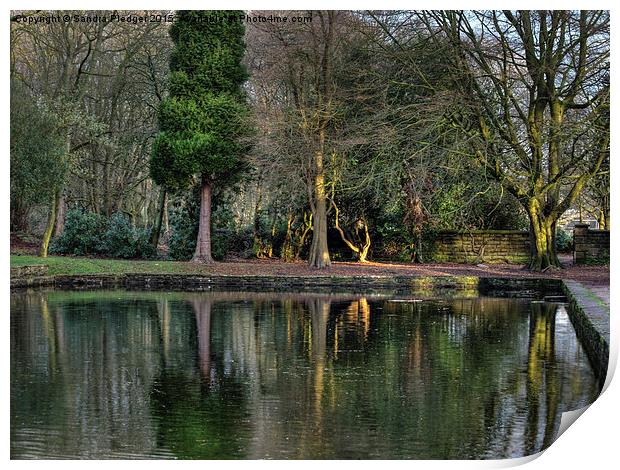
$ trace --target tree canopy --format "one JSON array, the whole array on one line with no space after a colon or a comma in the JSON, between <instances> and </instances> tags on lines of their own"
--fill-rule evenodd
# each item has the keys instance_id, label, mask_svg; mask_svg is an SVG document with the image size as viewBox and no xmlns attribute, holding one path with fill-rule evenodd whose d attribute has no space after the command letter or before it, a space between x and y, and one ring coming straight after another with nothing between
<instances>
[{"instance_id":1,"label":"tree canopy","mask_svg":"<svg viewBox=\"0 0 620 470\"><path fill-rule=\"evenodd\" d=\"M38 17L47 12L16 11L11 26L11 230L34 233L41 240L41 255L62 236L66 210L95 214L111 226L131 225L138 234L149 232L152 246L160 255L209 263L227 256L279 257L287 262L304 259L314 268L328 268L333 260L430 262L436 232L444 230L530 229L532 251L530 268L537 270L559 265L555 234L567 215L580 212L609 230L610 108L609 11L418 10L249 12L220 10L206 11L151 12L153 17L171 19L137 24L118 22L18 22L16 18ZM249 21L253 16L270 16L298 21Z\"/></svg>"}]
</instances>

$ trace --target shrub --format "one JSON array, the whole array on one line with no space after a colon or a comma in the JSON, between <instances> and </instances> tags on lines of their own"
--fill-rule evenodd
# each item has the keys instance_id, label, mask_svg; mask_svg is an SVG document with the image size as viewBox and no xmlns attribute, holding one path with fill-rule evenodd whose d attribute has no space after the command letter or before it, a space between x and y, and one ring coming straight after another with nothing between
<instances>
[{"instance_id":1,"label":"shrub","mask_svg":"<svg viewBox=\"0 0 620 470\"><path fill-rule=\"evenodd\" d=\"M229 241L229 252L240 258L248 259L254 257L253 246L253 230L249 226L236 231L232 232Z\"/></svg>"},{"instance_id":2,"label":"shrub","mask_svg":"<svg viewBox=\"0 0 620 470\"><path fill-rule=\"evenodd\" d=\"M82 256L87 255L102 255L121 258L147 258L155 256L155 249L149 242L149 230L134 227L127 217L120 213L116 213L108 219L91 212L75 209L67 211L64 230L61 236L51 242L50 253L65 254Z\"/></svg>"},{"instance_id":3,"label":"shrub","mask_svg":"<svg viewBox=\"0 0 620 470\"><path fill-rule=\"evenodd\" d=\"M571 251L573 244L573 240L572 233L562 229L558 228L556 231L556 248L557 252L563 253Z\"/></svg>"},{"instance_id":4,"label":"shrub","mask_svg":"<svg viewBox=\"0 0 620 470\"><path fill-rule=\"evenodd\" d=\"M184 261L191 259L195 251L198 228L198 221L197 212L194 207L183 207L172 209L170 216L170 223L171 233L169 243L169 257L175 260Z\"/></svg>"},{"instance_id":5,"label":"shrub","mask_svg":"<svg viewBox=\"0 0 620 470\"><path fill-rule=\"evenodd\" d=\"M212 230L211 238L211 243L212 255L214 259L218 260L222 260L227 254L230 248L230 241L232 236L234 232L226 229L220 229L216 230Z\"/></svg>"},{"instance_id":6,"label":"shrub","mask_svg":"<svg viewBox=\"0 0 620 470\"><path fill-rule=\"evenodd\" d=\"M89 255L102 253L102 234L105 229L106 224L104 219L95 213L83 211L79 209L67 210L63 233L57 238L52 241L50 248L50 253L54 253L76 255Z\"/></svg>"},{"instance_id":7,"label":"shrub","mask_svg":"<svg viewBox=\"0 0 620 470\"><path fill-rule=\"evenodd\" d=\"M397 214L389 217L385 217L375 225L374 233L373 246L371 245L374 257L377 259L401 262L411 262L414 257L414 241L412 236L408 232L402 223L402 214Z\"/></svg>"},{"instance_id":8,"label":"shrub","mask_svg":"<svg viewBox=\"0 0 620 470\"><path fill-rule=\"evenodd\" d=\"M110 218L107 225L107 229L104 234L102 243L103 253L110 257L127 258L149 258L154 256L156 252L155 248L150 244L149 238L150 230L134 227L126 216L120 213L115 213Z\"/></svg>"}]
</instances>

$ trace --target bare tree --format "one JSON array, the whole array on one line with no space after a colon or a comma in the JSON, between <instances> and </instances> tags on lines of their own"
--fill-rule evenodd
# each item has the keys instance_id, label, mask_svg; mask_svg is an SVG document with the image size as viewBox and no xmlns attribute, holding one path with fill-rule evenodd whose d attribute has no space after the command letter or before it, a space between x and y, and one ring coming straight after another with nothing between
<instances>
[{"instance_id":1,"label":"bare tree","mask_svg":"<svg viewBox=\"0 0 620 470\"><path fill-rule=\"evenodd\" d=\"M308 203L312 211L313 235L308 264L317 268L324 268L331 264L327 240L328 218L327 189L331 150L330 134L333 130L334 120L337 110L337 91L334 81L334 69L339 53L339 40L346 12L332 11L314 11L290 15L312 17L312 21L301 23L275 23L249 27L250 47L254 54L260 54L261 60L255 63L264 77L269 77L271 90L281 109L279 118L274 116L275 125L270 134L270 143L274 147L272 155L281 161L288 161L298 174L292 177L306 188ZM259 84L260 79L252 79L256 87L265 86ZM278 140L280 144L273 145L274 140Z\"/></svg>"},{"instance_id":2,"label":"bare tree","mask_svg":"<svg viewBox=\"0 0 620 470\"><path fill-rule=\"evenodd\" d=\"M417 17L425 26L429 35L428 45L435 48L451 65L453 80L450 88L457 93L445 93L443 116L466 137L475 160L507 190L517 198L529 215L533 244L531 268L537 270L560 265L555 250L556 221L576 200L586 185L599 171L609 152L609 13L604 11L443 11L418 13Z\"/></svg>"}]
</instances>

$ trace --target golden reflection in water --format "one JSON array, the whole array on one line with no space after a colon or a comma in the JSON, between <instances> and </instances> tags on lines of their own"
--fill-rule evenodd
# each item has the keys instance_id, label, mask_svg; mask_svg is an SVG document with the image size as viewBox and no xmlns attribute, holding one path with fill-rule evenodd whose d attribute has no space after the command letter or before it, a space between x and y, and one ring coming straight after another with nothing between
<instances>
[{"instance_id":1,"label":"golden reflection in water","mask_svg":"<svg viewBox=\"0 0 620 470\"><path fill-rule=\"evenodd\" d=\"M527 450L532 452L539 447L539 434L542 402L545 401L545 411L542 443L543 449L552 443L554 436L554 419L557 409L558 389L555 374L549 372L549 366L553 364L555 360L554 342L555 330L555 311L557 307L552 304L532 304L532 312L530 316L530 333L528 353L527 384L527 393L530 403L528 418L528 427L526 443Z\"/></svg>"},{"instance_id":2,"label":"golden reflection in water","mask_svg":"<svg viewBox=\"0 0 620 470\"><path fill-rule=\"evenodd\" d=\"M56 369L57 360L56 347L56 330L54 327L54 322L50 315L48 303L46 295L40 298L41 306L42 326L48 343L49 353L50 369L54 372Z\"/></svg>"},{"instance_id":3,"label":"golden reflection in water","mask_svg":"<svg viewBox=\"0 0 620 470\"><path fill-rule=\"evenodd\" d=\"M351 302L351 303L347 308L345 314L346 321L350 324L355 325L361 325L364 337L364 339L367 339L370 326L370 306L366 298L362 297Z\"/></svg>"},{"instance_id":4,"label":"golden reflection in water","mask_svg":"<svg viewBox=\"0 0 620 470\"><path fill-rule=\"evenodd\" d=\"M320 299L309 300L308 305L311 316L312 340L312 355L314 363L314 400L315 416L317 427L319 426L321 419L321 405L324 383L324 378L327 343L327 330L329 314L331 304L330 300Z\"/></svg>"},{"instance_id":5,"label":"golden reflection in water","mask_svg":"<svg viewBox=\"0 0 620 470\"><path fill-rule=\"evenodd\" d=\"M449 456L472 457L464 452L464 442L472 449L491 449L499 455L518 455L536 451L549 444L568 394L577 405L587 394L576 385L585 376L577 374L565 383L558 371L571 361L577 363L576 338L570 347L553 341L562 324L555 322L555 305L548 306L494 299L380 303L371 297L303 296L270 299L266 295L214 294L143 294L139 305L131 292L125 301L84 302L79 296L62 302L31 296L30 316L11 315L22 331L12 341L12 355L40 365L40 380L65 404L50 409L49 424L61 423L63 444L51 440L46 452L90 450L96 456L116 455L115 440L107 451L103 442L95 452L89 446L101 436L117 438L122 431L123 441L146 457L156 447L182 455L204 456L203 436L209 436L215 442L251 435L251 442L233 442L223 450L240 449L257 458L278 456L295 457L366 456L373 445L384 445L385 456L406 457L417 451L426 457ZM17 428L32 411L27 403L38 403L39 397L31 391L31 401L15 400ZM29 375L14 387L19 395L33 388ZM206 375L213 386L199 387ZM227 310L216 303L233 302ZM221 430L231 428L231 438Z\"/></svg>"}]
</instances>

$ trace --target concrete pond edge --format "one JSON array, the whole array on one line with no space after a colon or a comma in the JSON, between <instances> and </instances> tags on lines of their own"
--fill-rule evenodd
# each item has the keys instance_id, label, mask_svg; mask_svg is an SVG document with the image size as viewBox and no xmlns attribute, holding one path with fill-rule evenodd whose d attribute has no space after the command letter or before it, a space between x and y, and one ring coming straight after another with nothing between
<instances>
[{"instance_id":1,"label":"concrete pond edge","mask_svg":"<svg viewBox=\"0 0 620 470\"><path fill-rule=\"evenodd\" d=\"M610 338L610 308L601 301L592 291L582 284L573 280L562 280L562 288L568 300L569 305L568 312L578 338L584 348L602 388L609 370Z\"/></svg>"}]
</instances>

